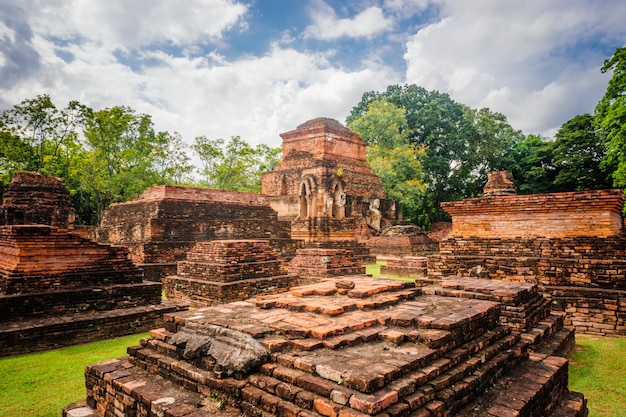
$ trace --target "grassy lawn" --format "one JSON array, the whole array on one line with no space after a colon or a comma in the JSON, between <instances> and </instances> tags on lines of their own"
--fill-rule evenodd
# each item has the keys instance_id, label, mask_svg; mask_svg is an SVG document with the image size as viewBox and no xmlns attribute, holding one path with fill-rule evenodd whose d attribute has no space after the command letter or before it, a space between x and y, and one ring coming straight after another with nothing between
<instances>
[{"instance_id":1,"label":"grassy lawn","mask_svg":"<svg viewBox=\"0 0 626 417\"><path fill-rule=\"evenodd\" d=\"M138 344L138 339L149 336L145 333L140 335L132 335L95 343L64 348L43 352L10 357L0 358L0 416L61 417L61 409L68 404L85 399L84 365L119 357L126 355L126 347Z\"/></svg>"},{"instance_id":2,"label":"grassy lawn","mask_svg":"<svg viewBox=\"0 0 626 417\"><path fill-rule=\"evenodd\" d=\"M583 393L587 399L591 417L626 417L626 338L608 338L580 335L576 335L576 348L570 353L569 378L569 386L572 391L578 391Z\"/></svg>"}]
</instances>

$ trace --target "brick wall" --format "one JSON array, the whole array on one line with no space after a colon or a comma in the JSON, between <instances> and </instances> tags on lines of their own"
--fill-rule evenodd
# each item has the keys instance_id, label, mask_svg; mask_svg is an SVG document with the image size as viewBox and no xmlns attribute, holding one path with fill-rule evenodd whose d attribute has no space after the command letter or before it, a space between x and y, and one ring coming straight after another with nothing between
<instances>
[{"instance_id":1,"label":"brick wall","mask_svg":"<svg viewBox=\"0 0 626 417\"><path fill-rule=\"evenodd\" d=\"M279 221L276 213L269 205L264 196L257 194L184 187L160 186L148 189L137 199L129 202L113 204L106 209L98 233L98 241L123 245L129 248L132 260L137 263L169 263L184 259L186 253L198 241L229 239L290 239L290 226L288 222Z\"/></svg>"},{"instance_id":2,"label":"brick wall","mask_svg":"<svg viewBox=\"0 0 626 417\"><path fill-rule=\"evenodd\" d=\"M620 190L593 190L589 191L530 195L490 196L463 200L459 202L444 202L441 207L453 217L451 236L462 236L510 238L521 237L543 237L554 238L586 236L605 237L619 235L623 229L622 210L624 206L624 193Z\"/></svg>"},{"instance_id":3,"label":"brick wall","mask_svg":"<svg viewBox=\"0 0 626 417\"><path fill-rule=\"evenodd\" d=\"M57 226L63 228L73 228L76 217L76 213L70 196L61 179L32 172L18 172L14 176L10 184L2 197L2 206L0 206L0 225L39 224Z\"/></svg>"},{"instance_id":4,"label":"brick wall","mask_svg":"<svg viewBox=\"0 0 626 417\"><path fill-rule=\"evenodd\" d=\"M566 324L575 326L580 333L625 335L626 300L626 236L624 232L622 214L625 194L620 190L595 190L591 191L521 196L491 196L441 204L452 216L452 234L440 241L440 254L428 257L428 278L453 276L519 280L539 283L556 308L567 313Z\"/></svg>"}]
</instances>

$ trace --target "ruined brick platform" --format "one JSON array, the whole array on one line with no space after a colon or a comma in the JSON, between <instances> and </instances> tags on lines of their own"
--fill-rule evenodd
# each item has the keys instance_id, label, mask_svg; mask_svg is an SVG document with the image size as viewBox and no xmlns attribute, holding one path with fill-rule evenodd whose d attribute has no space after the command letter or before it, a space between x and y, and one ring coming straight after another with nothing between
<instances>
[{"instance_id":1,"label":"ruined brick platform","mask_svg":"<svg viewBox=\"0 0 626 417\"><path fill-rule=\"evenodd\" d=\"M365 267L362 266L362 261L355 256L353 251L346 249L306 248L297 250L296 255L290 262L288 267L290 272L303 277L316 278L324 278L365 273Z\"/></svg>"},{"instance_id":2,"label":"ruined brick platform","mask_svg":"<svg viewBox=\"0 0 626 417\"><path fill-rule=\"evenodd\" d=\"M247 239L270 239L273 246L284 259L291 259L302 243L291 239L289 222L279 221L276 213L269 205L265 196L259 194L199 188L162 185L148 189L136 200L112 204L105 210L98 233L98 241L105 243L123 245L129 248L131 259L149 273L151 277L159 280L164 276L175 274L177 261L184 260L186 253L198 242L214 240Z\"/></svg>"},{"instance_id":3,"label":"ruined brick platform","mask_svg":"<svg viewBox=\"0 0 626 417\"><path fill-rule=\"evenodd\" d=\"M201 416L212 415L198 399L197 393L219 399L247 416L348 417L381 416L513 415L522 416L586 416L585 398L567 390L567 359L535 353L530 344L508 326L500 323L502 304L488 299L450 297L424 294L424 290L409 283L357 275L330 279L314 284L293 288L290 292L165 316L165 328L155 330L137 346L128 348L128 358L91 365L86 368L87 401L64 409L66 417L79 408L89 415ZM532 290L517 283L498 296L521 300ZM164 385L163 377L179 386L173 393L173 385ZM498 297L484 288L475 288L487 296ZM485 390L495 386L493 394L485 397ZM498 413L504 405L508 414ZM506 396L515 400L504 403Z\"/></svg>"},{"instance_id":4,"label":"ruined brick platform","mask_svg":"<svg viewBox=\"0 0 626 417\"><path fill-rule=\"evenodd\" d=\"M161 284L143 281L141 271L128 259L128 253L124 248L101 245L80 236L52 226L40 225L16 225L12 226L0 226L0 356L24 353L48 349L145 331L162 322L162 314L187 308L179 304L161 302Z\"/></svg>"},{"instance_id":5,"label":"ruined brick platform","mask_svg":"<svg viewBox=\"0 0 626 417\"><path fill-rule=\"evenodd\" d=\"M624 206L624 194L622 190L591 190L591 191L529 195L488 195L481 198L465 199L460 202L442 203L442 207L452 215L453 225L450 235L440 241L440 254L428 257L428 278L456 276L536 282L551 301L553 307L567 313L564 324L575 326L580 333L603 335L626 335L626 234L623 228L622 210Z\"/></svg>"},{"instance_id":6,"label":"ruined brick platform","mask_svg":"<svg viewBox=\"0 0 626 417\"><path fill-rule=\"evenodd\" d=\"M285 292L292 286L301 284L303 280L296 274L289 274L284 261L280 260L277 253L272 247L269 240L216 240L214 241L197 243L187 255L186 260L178 262L177 274L163 278L163 286L168 299L183 301L194 307L200 307L247 299L258 295Z\"/></svg>"}]
</instances>

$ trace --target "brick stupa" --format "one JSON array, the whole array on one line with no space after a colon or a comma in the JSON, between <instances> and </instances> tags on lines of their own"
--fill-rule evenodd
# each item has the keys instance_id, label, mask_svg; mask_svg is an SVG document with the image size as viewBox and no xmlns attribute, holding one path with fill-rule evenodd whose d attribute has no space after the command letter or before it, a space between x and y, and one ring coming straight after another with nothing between
<instances>
[{"instance_id":1,"label":"brick stupa","mask_svg":"<svg viewBox=\"0 0 626 417\"><path fill-rule=\"evenodd\" d=\"M351 249L362 264L375 262L368 247L359 239L366 239L379 232L383 226L396 222L398 218L396 202L388 199L381 180L366 161L366 143L356 134L336 120L321 117L306 121L294 130L280 134L283 141L283 152L282 159L271 173L264 174L262 180L262 190L271 206L277 211L279 218L291 221L291 238L306 241L308 248L333 249Z\"/></svg>"},{"instance_id":2,"label":"brick stupa","mask_svg":"<svg viewBox=\"0 0 626 417\"><path fill-rule=\"evenodd\" d=\"M11 224L0 226L0 355L10 355L59 347L145 331L162 322L162 314L182 309L182 305L161 302L161 283L144 282L142 271L132 263L125 248L98 244L68 230L73 227L74 211L68 194L60 180L34 173L23 173L15 176L6 193L2 210ZM48 222L58 225L38 224L34 222ZM40 202L42 210L38 211Z\"/></svg>"}]
</instances>

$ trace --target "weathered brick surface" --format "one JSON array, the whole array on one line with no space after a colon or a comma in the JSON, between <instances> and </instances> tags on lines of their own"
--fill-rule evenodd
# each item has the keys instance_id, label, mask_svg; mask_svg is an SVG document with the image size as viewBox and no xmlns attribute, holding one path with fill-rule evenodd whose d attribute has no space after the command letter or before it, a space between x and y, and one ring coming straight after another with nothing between
<instances>
[{"instance_id":1,"label":"weathered brick surface","mask_svg":"<svg viewBox=\"0 0 626 417\"><path fill-rule=\"evenodd\" d=\"M163 278L163 287L168 298L185 302L195 307L199 307L246 299L259 295L285 292L292 286L305 282L295 273L288 274L286 264L280 259L268 240L216 240L208 242L199 242L191 250L184 261L178 261L177 274Z\"/></svg>"},{"instance_id":2,"label":"weathered brick surface","mask_svg":"<svg viewBox=\"0 0 626 417\"><path fill-rule=\"evenodd\" d=\"M497 407L508 392L520 399L506 404L513 414L521 416L551 416L562 398L567 400L571 416L585 416L586 407L567 391L567 363L565 359L529 353L529 344L508 327L498 324L503 304L491 300L505 300L512 305L530 300L537 289L531 284L502 282L488 286L474 285L473 297L426 295L411 283L355 275L323 280L319 283L293 288L287 293L259 297L246 301L165 315L166 328L152 332L152 337L129 349L129 362L106 362L88 367L86 378L88 404L94 409L107 409L119 415L133 415L123 409L123 401L110 401L102 394L129 395L133 398L159 398L164 384L151 376L158 375L176 383L190 391L221 398L225 403L239 408L245 416L341 416L346 417L424 415L455 415L478 397L479 401L487 388L501 387L502 396L480 402L481 409ZM185 359L185 346L172 345L174 333L199 325L226 328L251 336L268 349L268 361L248 374L230 375L218 364L200 357ZM125 378L124 371L136 376L116 383L117 378Z\"/></svg>"},{"instance_id":3,"label":"weathered brick surface","mask_svg":"<svg viewBox=\"0 0 626 417\"><path fill-rule=\"evenodd\" d=\"M122 203L114 203L106 209L98 233L101 242L125 245L129 248L132 260L137 263L169 263L183 260L186 254L197 242L213 240L242 239L276 239L276 243L286 256L290 255L290 246L282 241L290 239L290 226L288 222L278 221L276 212L270 207L263 195L256 194L188 187L158 186L146 190L138 199Z\"/></svg>"},{"instance_id":4,"label":"weathered brick surface","mask_svg":"<svg viewBox=\"0 0 626 417\"><path fill-rule=\"evenodd\" d=\"M622 190L592 190L588 191L529 195L489 196L478 198L465 199L459 202L447 202L440 204L453 218L451 236L459 237L514 238L562 238L587 236L592 237L607 237L620 235L623 229L622 214L624 203L624 194Z\"/></svg>"},{"instance_id":5,"label":"weathered brick surface","mask_svg":"<svg viewBox=\"0 0 626 417\"><path fill-rule=\"evenodd\" d=\"M58 178L47 176L34 172L18 172L14 176L6 191L2 196L2 206L0 206L0 225L39 224L55 226L66 229L73 229L76 218L76 213L71 198L62 181Z\"/></svg>"},{"instance_id":6,"label":"weathered brick surface","mask_svg":"<svg viewBox=\"0 0 626 417\"><path fill-rule=\"evenodd\" d=\"M620 190L591 190L593 191L520 196L490 196L441 205L453 216L452 234L440 241L440 254L428 257L428 278L440 278L453 275L458 276L538 282L554 306L567 314L565 324L574 326L581 333L625 335L626 328L624 307L619 300L626 297L626 236L623 229L622 209L624 202L624 193Z\"/></svg>"}]
</instances>

